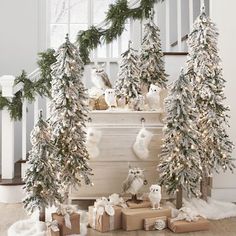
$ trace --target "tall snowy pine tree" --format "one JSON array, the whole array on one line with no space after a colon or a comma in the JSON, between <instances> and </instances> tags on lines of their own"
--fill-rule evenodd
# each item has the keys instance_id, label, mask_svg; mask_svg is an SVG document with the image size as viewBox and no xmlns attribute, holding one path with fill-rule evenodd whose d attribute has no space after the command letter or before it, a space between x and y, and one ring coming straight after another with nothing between
<instances>
[{"instance_id":1,"label":"tall snowy pine tree","mask_svg":"<svg viewBox=\"0 0 236 236\"><path fill-rule=\"evenodd\" d=\"M60 187L60 183L57 179L58 164L52 156L53 147L51 141L51 131L48 123L43 120L42 116L42 112L40 112L39 120L31 133L31 138L32 148L29 154L29 160L26 162L29 166L26 172L25 180L25 184L24 188L26 192L26 197L23 202L25 207L27 211L32 212L38 208L40 212L39 220L45 221L45 208L53 204L59 203L63 200L59 192Z\"/></svg>"},{"instance_id":2,"label":"tall snowy pine tree","mask_svg":"<svg viewBox=\"0 0 236 236\"><path fill-rule=\"evenodd\" d=\"M115 84L115 89L118 97L124 97L126 98L126 102L127 104L133 100L131 99L133 99L137 98L140 93L140 86L139 75L140 71L139 69L137 52L131 47L131 40L129 43L128 50L124 52L121 56L122 57L119 70L118 77L118 78Z\"/></svg>"},{"instance_id":3,"label":"tall snowy pine tree","mask_svg":"<svg viewBox=\"0 0 236 236\"><path fill-rule=\"evenodd\" d=\"M174 84L166 101L166 109L167 111L166 124L164 128L164 137L161 155L160 156L161 160L158 167L160 174L160 184L163 185L170 194L179 191L185 190L189 196L200 196L201 165L200 156L198 148L199 136L195 123L196 117L195 111L193 105L192 89L189 81L184 74L183 69L179 78Z\"/></svg>"},{"instance_id":4,"label":"tall snowy pine tree","mask_svg":"<svg viewBox=\"0 0 236 236\"><path fill-rule=\"evenodd\" d=\"M82 178L86 184L91 184L89 176L91 173L91 169L87 162L89 155L85 145L85 122L87 118L87 99L86 90L81 80L83 73L84 67L77 48L70 42L67 35L65 43L61 45L55 55L57 60L52 66L52 107L51 115L49 119L52 130L52 140L57 150L54 152L54 156L58 158L60 168L58 168L59 176L62 183L65 194L67 194L70 186L76 186L81 185Z\"/></svg>"},{"instance_id":5,"label":"tall snowy pine tree","mask_svg":"<svg viewBox=\"0 0 236 236\"><path fill-rule=\"evenodd\" d=\"M190 33L188 41L189 51L189 56L187 62L187 75L193 83L195 104L197 105L199 115L198 122L198 128L201 135L200 139L204 145L201 159L203 170L203 198L206 199L207 195L206 178L212 174L213 170L217 171L220 169L226 170L228 168L233 171L234 166L231 160L231 154L234 146L229 137L226 131L228 114L226 114L230 109L224 105L225 99L224 93L225 83L222 74L222 69L220 63L217 46L218 32L215 25L206 14L203 6L201 13L194 23L192 32Z\"/></svg>"},{"instance_id":6,"label":"tall snowy pine tree","mask_svg":"<svg viewBox=\"0 0 236 236\"><path fill-rule=\"evenodd\" d=\"M163 53L161 47L160 35L160 31L157 25L156 26L153 20L153 12L150 17L149 22L145 25L144 32L144 36L141 47L140 62L140 77L141 81L149 87L151 83L157 85L161 88L166 88L167 86L167 75L165 72L165 65L163 59Z\"/></svg>"}]
</instances>

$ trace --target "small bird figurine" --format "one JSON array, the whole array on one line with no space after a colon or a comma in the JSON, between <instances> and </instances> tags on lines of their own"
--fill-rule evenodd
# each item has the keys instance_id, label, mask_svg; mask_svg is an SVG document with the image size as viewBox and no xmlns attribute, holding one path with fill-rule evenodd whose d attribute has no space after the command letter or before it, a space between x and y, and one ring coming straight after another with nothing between
<instances>
[{"instance_id":1,"label":"small bird figurine","mask_svg":"<svg viewBox=\"0 0 236 236\"><path fill-rule=\"evenodd\" d=\"M117 107L117 104L115 90L113 89L106 89L105 92L105 101L109 107L109 109L114 108L112 107Z\"/></svg>"},{"instance_id":2,"label":"small bird figurine","mask_svg":"<svg viewBox=\"0 0 236 236\"><path fill-rule=\"evenodd\" d=\"M154 185L151 185L150 189L149 198L152 204L152 208L153 210L162 208L160 207L161 195L161 186L160 186L157 184Z\"/></svg>"},{"instance_id":3,"label":"small bird figurine","mask_svg":"<svg viewBox=\"0 0 236 236\"><path fill-rule=\"evenodd\" d=\"M156 110L160 109L160 88L157 86L153 84L151 84L148 92L146 95L146 97L147 103L150 109L152 110Z\"/></svg>"},{"instance_id":4,"label":"small bird figurine","mask_svg":"<svg viewBox=\"0 0 236 236\"><path fill-rule=\"evenodd\" d=\"M147 179L146 181L143 171L144 173L144 170L139 168L140 167L133 167L133 169L130 165L129 168L128 175L126 179L123 183L122 185L122 189L124 193L129 193L133 196L132 197L131 201L136 203L140 203L140 200L137 199L137 194L140 190L142 187L142 186L147 184Z\"/></svg>"},{"instance_id":5,"label":"small bird figurine","mask_svg":"<svg viewBox=\"0 0 236 236\"><path fill-rule=\"evenodd\" d=\"M104 65L100 66L97 66L92 68L92 81L95 86L96 87L100 89L102 89L104 90L108 88L112 88L112 85L107 74L105 70Z\"/></svg>"}]
</instances>

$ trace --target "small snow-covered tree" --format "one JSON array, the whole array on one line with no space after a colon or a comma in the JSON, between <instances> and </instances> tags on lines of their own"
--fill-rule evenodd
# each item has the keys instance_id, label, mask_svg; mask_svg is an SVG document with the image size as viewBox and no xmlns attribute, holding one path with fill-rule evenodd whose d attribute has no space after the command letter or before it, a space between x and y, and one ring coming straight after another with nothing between
<instances>
[{"instance_id":1,"label":"small snow-covered tree","mask_svg":"<svg viewBox=\"0 0 236 236\"><path fill-rule=\"evenodd\" d=\"M52 140L56 150L53 154L58 160L60 167L58 170L61 183L66 196L67 195L70 187L81 185L82 178L86 184L92 184L89 177L91 174L91 169L88 164L89 155L85 143L85 122L87 118L87 114L88 110L87 105L87 99L86 90L81 80L82 78L84 67L77 48L70 42L68 36L66 38L66 42L61 45L55 55L56 57L56 61L52 66L52 95L51 114L49 120L52 130Z\"/></svg>"},{"instance_id":2,"label":"small snow-covered tree","mask_svg":"<svg viewBox=\"0 0 236 236\"><path fill-rule=\"evenodd\" d=\"M128 103L133 99L137 98L140 93L140 86L139 73L140 73L138 61L139 61L137 54L137 53L131 46L131 41L129 41L129 43L128 50L124 52L121 56L121 61L119 69L118 78L116 81L115 86L116 92L118 97L122 97L126 98L126 102Z\"/></svg>"},{"instance_id":3,"label":"small snow-covered tree","mask_svg":"<svg viewBox=\"0 0 236 236\"><path fill-rule=\"evenodd\" d=\"M150 17L149 22L145 25L144 32L144 36L141 47L140 62L140 77L141 81L149 87L151 83L157 85L161 88L166 88L167 86L167 75L165 72L165 64L163 60L163 53L161 48L160 31L158 26L154 23L153 18L153 13Z\"/></svg>"},{"instance_id":4,"label":"small snow-covered tree","mask_svg":"<svg viewBox=\"0 0 236 236\"><path fill-rule=\"evenodd\" d=\"M62 197L59 191L60 187L60 183L57 179L57 175L56 175L58 167L57 163L51 154L53 149L51 141L51 130L47 122L44 121L42 117L42 112L40 112L39 119L31 133L31 138L32 148L29 154L29 159L26 164L30 165L26 171L25 184L24 188L26 192L26 197L23 202L25 207L27 211L32 212L38 209L40 213L39 218L41 221L45 221L45 208L51 205L62 201Z\"/></svg>"},{"instance_id":5,"label":"small snow-covered tree","mask_svg":"<svg viewBox=\"0 0 236 236\"><path fill-rule=\"evenodd\" d=\"M234 166L231 160L232 151L234 146L229 137L226 130L229 107L224 105L225 99L224 93L225 83L222 74L222 68L220 64L220 58L218 54L217 44L218 32L215 25L207 15L203 6L200 14L193 25L193 29L189 36L188 42L189 50L189 56L187 62L187 75L194 85L194 99L198 109L199 116L197 125L199 132L201 135L200 139L204 145L202 151L201 159L203 170L203 198L206 199L207 195L207 191L206 187L207 177L211 175L214 170L218 171L220 169L226 170L228 168L233 171Z\"/></svg>"},{"instance_id":6,"label":"small snow-covered tree","mask_svg":"<svg viewBox=\"0 0 236 236\"><path fill-rule=\"evenodd\" d=\"M161 159L158 168L160 172L160 182L170 194L183 189L187 192L188 196L200 196L200 188L201 172L202 168L199 150L199 134L195 124L197 115L195 111L190 82L182 70L179 79L175 81L175 82L166 101L167 116L166 117L166 124L164 128L164 136L162 149L160 157Z\"/></svg>"}]
</instances>

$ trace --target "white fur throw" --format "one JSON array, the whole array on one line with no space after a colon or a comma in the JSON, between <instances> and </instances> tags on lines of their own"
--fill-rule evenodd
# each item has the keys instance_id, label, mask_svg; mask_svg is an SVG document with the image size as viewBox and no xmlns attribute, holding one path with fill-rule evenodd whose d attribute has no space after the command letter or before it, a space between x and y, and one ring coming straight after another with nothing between
<instances>
[{"instance_id":1,"label":"white fur throw","mask_svg":"<svg viewBox=\"0 0 236 236\"><path fill-rule=\"evenodd\" d=\"M38 212L35 212L31 217L31 219L18 221L11 225L9 229L8 230L8 236L47 236L46 228L46 224L37 220L38 218ZM80 229L81 233L76 235L70 235L73 236L83 236L87 235L88 215L88 213L84 211L77 211L80 215ZM52 212L56 212L56 207L52 207L47 209L46 219L47 221L51 221L51 214Z\"/></svg>"},{"instance_id":2,"label":"white fur throw","mask_svg":"<svg viewBox=\"0 0 236 236\"><path fill-rule=\"evenodd\" d=\"M195 199L188 200L184 200L184 206L192 209L192 211L196 212L201 216L206 217L204 218L215 220L227 218L232 217L236 217L236 205L232 203L215 200L209 197L207 202L201 199L199 199L193 198Z\"/></svg>"}]
</instances>

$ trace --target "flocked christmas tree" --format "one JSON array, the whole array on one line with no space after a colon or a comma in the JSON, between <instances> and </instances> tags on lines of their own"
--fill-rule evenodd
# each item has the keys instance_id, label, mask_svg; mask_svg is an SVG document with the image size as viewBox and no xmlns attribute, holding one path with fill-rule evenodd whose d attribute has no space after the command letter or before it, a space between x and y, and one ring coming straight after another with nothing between
<instances>
[{"instance_id":1,"label":"flocked christmas tree","mask_svg":"<svg viewBox=\"0 0 236 236\"><path fill-rule=\"evenodd\" d=\"M139 75L140 71L139 69L137 52L131 47L131 41L129 41L129 43L128 50L124 52L121 56L121 61L118 76L118 78L115 85L116 92L118 97L123 97L126 99L126 103L130 103L133 99L137 98L140 93L140 84Z\"/></svg>"},{"instance_id":2,"label":"flocked christmas tree","mask_svg":"<svg viewBox=\"0 0 236 236\"><path fill-rule=\"evenodd\" d=\"M59 192L60 184L58 180L56 175L58 168L58 164L55 160L51 154L53 150L53 147L51 141L51 131L48 123L43 120L42 116L42 112L40 112L39 120L31 133L31 138L32 148L29 154L29 159L27 163L29 166L26 172L25 180L25 184L24 188L26 192L26 197L23 202L25 207L27 211L32 212L38 209L40 213L39 219L42 221L45 221L45 208L51 205L62 201L62 197Z\"/></svg>"},{"instance_id":3,"label":"flocked christmas tree","mask_svg":"<svg viewBox=\"0 0 236 236\"><path fill-rule=\"evenodd\" d=\"M231 154L234 147L226 131L227 123L227 113L230 109L224 105L225 98L224 94L225 82L222 75L222 69L220 63L217 46L218 32L215 25L205 13L205 8L203 7L199 16L194 23L192 32L190 33L188 41L189 51L189 56L187 62L187 75L194 85L194 98L197 105L199 116L197 125L201 135L200 139L204 145L201 159L203 170L203 182L202 186L203 198L206 199L207 195L207 177L211 175L213 170L228 169L233 170L234 166L231 160Z\"/></svg>"},{"instance_id":4,"label":"flocked christmas tree","mask_svg":"<svg viewBox=\"0 0 236 236\"><path fill-rule=\"evenodd\" d=\"M165 72L165 65L163 59L163 53L161 48L160 33L159 27L154 23L153 17L154 11L150 16L149 22L145 25L144 32L144 36L141 47L140 62L140 77L141 81L149 87L151 83L157 85L161 88L166 88L167 79L167 75Z\"/></svg>"},{"instance_id":5,"label":"flocked christmas tree","mask_svg":"<svg viewBox=\"0 0 236 236\"><path fill-rule=\"evenodd\" d=\"M70 187L72 186L76 187L81 185L82 180L86 185L91 184L90 177L91 173L91 169L88 164L89 155L85 145L85 122L87 118L87 114L88 110L87 105L87 99L86 90L81 80L83 74L84 66L79 55L78 49L69 41L68 34L65 43L61 45L55 55L56 57L56 61L52 66L52 96L51 115L49 119L52 130L52 140L57 150L52 154L59 159L58 160L60 167L58 170L59 174L59 178L62 184L66 199Z\"/></svg>"},{"instance_id":6,"label":"flocked christmas tree","mask_svg":"<svg viewBox=\"0 0 236 236\"><path fill-rule=\"evenodd\" d=\"M166 189L168 193L172 194L180 191L185 190L188 196L200 196L200 188L201 172L202 168L201 164L199 148L199 134L197 130L195 122L197 117L193 104L192 89L189 81L184 74L183 69L179 78L175 82L166 101L167 116L166 117L166 124L164 128L164 137L161 155L160 154L161 160L158 168L160 172L160 182ZM182 196L180 196L180 206L181 206Z\"/></svg>"}]
</instances>

